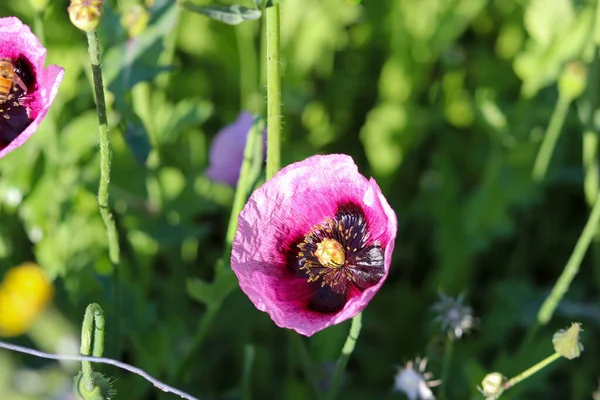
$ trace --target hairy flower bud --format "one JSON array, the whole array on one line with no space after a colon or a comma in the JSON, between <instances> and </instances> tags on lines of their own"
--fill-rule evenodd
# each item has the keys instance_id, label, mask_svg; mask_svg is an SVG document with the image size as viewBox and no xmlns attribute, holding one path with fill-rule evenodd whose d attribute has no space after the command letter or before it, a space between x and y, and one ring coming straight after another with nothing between
<instances>
[{"instance_id":1,"label":"hairy flower bud","mask_svg":"<svg viewBox=\"0 0 600 400\"><path fill-rule=\"evenodd\" d=\"M493 372L485 376L481 384L481 387L477 387L481 393L488 398L497 398L504 390L503 384L504 386L505 379L503 375L497 372Z\"/></svg>"},{"instance_id":2,"label":"hairy flower bud","mask_svg":"<svg viewBox=\"0 0 600 400\"><path fill-rule=\"evenodd\" d=\"M67 8L71 22L79 29L85 32L90 32L95 30L99 24L102 13L103 0L72 0L68 8Z\"/></svg>"}]
</instances>

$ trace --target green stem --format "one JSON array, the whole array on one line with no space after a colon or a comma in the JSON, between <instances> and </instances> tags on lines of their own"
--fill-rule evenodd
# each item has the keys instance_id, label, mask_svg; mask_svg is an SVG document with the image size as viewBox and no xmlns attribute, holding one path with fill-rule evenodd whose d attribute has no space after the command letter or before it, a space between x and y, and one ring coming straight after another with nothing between
<instances>
[{"instance_id":1,"label":"green stem","mask_svg":"<svg viewBox=\"0 0 600 400\"><path fill-rule=\"evenodd\" d=\"M252 189L254 183L258 178L262 170L263 150L263 138L264 122L257 116L248 134L244 151L244 155L240 170L240 176L238 181L226 234L226 244L230 247L226 248L225 254L229 254L231 250L231 245L233 242L238 225L238 217L243 208Z\"/></svg>"},{"instance_id":2,"label":"green stem","mask_svg":"<svg viewBox=\"0 0 600 400\"><path fill-rule=\"evenodd\" d=\"M327 397L328 400L332 400L336 398L349 358L353 352L362 327L362 313L359 313L353 318L348 336L344 345L340 356L336 364L336 366L329 391Z\"/></svg>"},{"instance_id":3,"label":"green stem","mask_svg":"<svg viewBox=\"0 0 600 400\"><path fill-rule=\"evenodd\" d=\"M253 112L259 112L262 105L262 96L257 93L258 89L258 62L254 40L255 25L248 23L244 23L235 27L239 62L240 76L240 105L241 109L247 109ZM255 101L258 96L260 105Z\"/></svg>"},{"instance_id":4,"label":"green stem","mask_svg":"<svg viewBox=\"0 0 600 400\"><path fill-rule=\"evenodd\" d=\"M109 256L111 262L113 266L119 264L119 259L120 255L117 230L108 205L109 189L111 153L108 130L106 105L100 58L100 51L98 39L96 31L87 33L88 45L88 50L92 69L97 111L99 124L100 142L100 180L98 194L98 202L102 218L106 228L108 240Z\"/></svg>"},{"instance_id":5,"label":"green stem","mask_svg":"<svg viewBox=\"0 0 600 400\"><path fill-rule=\"evenodd\" d=\"M548 166L551 158L563 125L567 115L571 101L569 97L560 94L551 118L535 161L532 173L532 177L537 183L544 179L547 172Z\"/></svg>"},{"instance_id":6,"label":"green stem","mask_svg":"<svg viewBox=\"0 0 600 400\"><path fill-rule=\"evenodd\" d=\"M37 11L35 12L34 21L34 29L35 33L39 40L42 44L45 44L45 34L43 20L43 11Z\"/></svg>"},{"instance_id":7,"label":"green stem","mask_svg":"<svg viewBox=\"0 0 600 400\"><path fill-rule=\"evenodd\" d=\"M547 323L551 318L558 304L568 290L571 283L578 271L590 243L594 237L600 220L600 196L597 197L587 222L563 271L553 288L552 291L540 309L537 318L538 322L543 325Z\"/></svg>"},{"instance_id":8,"label":"green stem","mask_svg":"<svg viewBox=\"0 0 600 400\"><path fill-rule=\"evenodd\" d=\"M592 206L598 193L599 185L598 160L597 158L598 144L598 136L594 130L589 129L584 131L583 138L583 164L585 172L584 183L584 193L589 206Z\"/></svg>"},{"instance_id":9,"label":"green stem","mask_svg":"<svg viewBox=\"0 0 600 400\"><path fill-rule=\"evenodd\" d=\"M224 253L224 257L229 256L231 252L231 248L238 224L238 216L245 204L254 183L260 174L262 169L263 133L264 127L264 123L261 118L256 118L248 135L244 151L244 156L240 171L240 175L234 198L226 236L226 245ZM206 314L202 318L195 335L193 343L187 355L175 370L174 377L181 378L188 365L196 356L222 304L223 298L220 302L216 302L208 306ZM225 261L226 265L229 263Z\"/></svg>"},{"instance_id":10,"label":"green stem","mask_svg":"<svg viewBox=\"0 0 600 400\"><path fill-rule=\"evenodd\" d=\"M597 125L594 120L598 107L598 99L597 90L599 82L600 54L600 0L597 0L596 11L593 36L595 44L594 54L594 58L588 71L588 84L586 92L587 108L586 118L584 122L586 127L583 136L583 163L585 171L584 184L584 192L589 206L592 207L594 201L600 190L599 184L600 180L600 166L598 158L599 133ZM600 284L600 233L597 229L594 241L594 251L595 279L598 287Z\"/></svg>"},{"instance_id":11,"label":"green stem","mask_svg":"<svg viewBox=\"0 0 600 400\"><path fill-rule=\"evenodd\" d=\"M250 385L252 372L255 356L255 349L253 345L246 345L244 353L244 362L242 380L241 384L242 400L251 400L252 398L251 389Z\"/></svg>"},{"instance_id":12,"label":"green stem","mask_svg":"<svg viewBox=\"0 0 600 400\"><path fill-rule=\"evenodd\" d=\"M321 399L323 396L319 388L315 374L315 370L313 365L311 359L310 355L304 341L302 337L294 332L290 332L295 347L300 360L300 364L302 368L305 378L309 383L314 393L314 398Z\"/></svg>"},{"instance_id":13,"label":"green stem","mask_svg":"<svg viewBox=\"0 0 600 400\"><path fill-rule=\"evenodd\" d=\"M267 85L267 124L268 132L267 149L266 172L266 178L270 179L275 176L280 167L281 139L281 75L280 52L280 15L279 4L266 8L266 28L267 52L266 63Z\"/></svg>"},{"instance_id":14,"label":"green stem","mask_svg":"<svg viewBox=\"0 0 600 400\"><path fill-rule=\"evenodd\" d=\"M512 387L536 373L550 364L561 357L561 354L555 353L518 375L512 378L506 382L503 386L503 390L506 390Z\"/></svg>"},{"instance_id":15,"label":"green stem","mask_svg":"<svg viewBox=\"0 0 600 400\"><path fill-rule=\"evenodd\" d=\"M80 352L82 355L89 356L91 350L93 357L102 357L104 346L104 329L105 323L102 309L97 303L91 303L86 309L81 332L81 341ZM85 389L90 392L94 390L95 386L95 382L92 373L92 366L90 361L82 361L82 370Z\"/></svg>"},{"instance_id":16,"label":"green stem","mask_svg":"<svg viewBox=\"0 0 600 400\"><path fill-rule=\"evenodd\" d=\"M454 339L449 333L447 336L444 352L443 365L442 370L441 381L443 385L441 388L441 398L446 400L447 396L446 389L448 381L448 375L450 370L450 366L453 353L454 343Z\"/></svg>"},{"instance_id":17,"label":"green stem","mask_svg":"<svg viewBox=\"0 0 600 400\"><path fill-rule=\"evenodd\" d=\"M596 46L594 54L594 59L588 73L588 88L584 102L586 111L584 120L585 129L583 135L582 159L585 174L584 179L584 191L587 203L591 207L595 200L599 190L599 175L598 152L598 133L595 126L594 119L597 107L597 99L598 75L600 48Z\"/></svg>"},{"instance_id":18,"label":"green stem","mask_svg":"<svg viewBox=\"0 0 600 400\"><path fill-rule=\"evenodd\" d=\"M175 377L179 379L184 378L184 373L188 367L192 360L196 358L198 352L201 347L212 324L220 308L220 305L215 305L207 307L207 312L203 315L202 319L193 339L192 345L186 356L175 371Z\"/></svg>"},{"instance_id":19,"label":"green stem","mask_svg":"<svg viewBox=\"0 0 600 400\"><path fill-rule=\"evenodd\" d=\"M116 349L120 350L120 272L116 267L120 262L120 252L118 236L115 222L109 209L109 191L111 152L109 137L105 96L100 57L100 50L98 38L96 31L87 32L88 50L92 70L97 113L98 115L100 142L100 177L98 193L98 203L101 216L106 229L108 244L109 258L113 268L113 278L115 294L114 306L115 310L115 333Z\"/></svg>"}]
</instances>

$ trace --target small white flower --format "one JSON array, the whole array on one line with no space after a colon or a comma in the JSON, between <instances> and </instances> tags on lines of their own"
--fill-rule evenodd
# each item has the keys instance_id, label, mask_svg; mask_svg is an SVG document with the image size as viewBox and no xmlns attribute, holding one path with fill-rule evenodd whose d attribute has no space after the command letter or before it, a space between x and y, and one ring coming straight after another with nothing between
<instances>
[{"instance_id":1,"label":"small white flower","mask_svg":"<svg viewBox=\"0 0 600 400\"><path fill-rule=\"evenodd\" d=\"M434 400L435 398L430 388L441 384L441 380L431 381L432 374L424 371L426 370L427 361L426 357L422 359L418 358L414 361L409 361L404 368L399 368L395 378L394 389L405 393L409 400Z\"/></svg>"}]
</instances>

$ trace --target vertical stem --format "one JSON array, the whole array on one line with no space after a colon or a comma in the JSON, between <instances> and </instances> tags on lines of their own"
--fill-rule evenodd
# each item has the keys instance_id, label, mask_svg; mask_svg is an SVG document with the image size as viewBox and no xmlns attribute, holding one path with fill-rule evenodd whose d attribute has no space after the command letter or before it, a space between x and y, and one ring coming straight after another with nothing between
<instances>
[{"instance_id":1,"label":"vertical stem","mask_svg":"<svg viewBox=\"0 0 600 400\"><path fill-rule=\"evenodd\" d=\"M251 387L250 387L252 371L255 357L255 349L253 345L246 345L244 353L244 362L242 380L241 384L242 400L251 400L252 398Z\"/></svg>"},{"instance_id":2,"label":"vertical stem","mask_svg":"<svg viewBox=\"0 0 600 400\"><path fill-rule=\"evenodd\" d=\"M45 34L43 20L43 11L37 11L35 12L34 23L34 29L35 33L39 40L42 44L45 44Z\"/></svg>"},{"instance_id":3,"label":"vertical stem","mask_svg":"<svg viewBox=\"0 0 600 400\"><path fill-rule=\"evenodd\" d=\"M328 400L332 400L336 398L349 358L353 352L362 327L362 313L358 313L352 320L350 331L342 350L341 354L336 364L336 366L329 391L327 397Z\"/></svg>"},{"instance_id":4,"label":"vertical stem","mask_svg":"<svg viewBox=\"0 0 600 400\"><path fill-rule=\"evenodd\" d=\"M249 110L252 112L258 112L262 106L262 97L257 93L258 87L258 59L254 40L255 34L255 25L248 23L244 23L235 27L240 71L240 108ZM259 104L254 100L259 97Z\"/></svg>"},{"instance_id":5,"label":"vertical stem","mask_svg":"<svg viewBox=\"0 0 600 400\"><path fill-rule=\"evenodd\" d=\"M444 353L442 372L441 379L442 385L441 390L442 392L440 397L443 399L448 399L446 390L448 382L449 382L448 377L452 357L453 353L454 341L454 337L448 333L445 346Z\"/></svg>"},{"instance_id":6,"label":"vertical stem","mask_svg":"<svg viewBox=\"0 0 600 400\"><path fill-rule=\"evenodd\" d=\"M230 256L232 243L238 226L238 216L244 205L254 182L258 177L262 169L263 151L263 135L264 123L260 118L255 120L248 134L247 140L245 145L244 154L240 171L240 176L237 185L225 240L226 244L224 252L224 257ZM221 302L208 305L207 310L199 324L194 337L192 345L188 353L174 370L174 378L182 378L187 367L196 356L196 354L201 347L208 332L221 306ZM222 262L228 265L228 261L221 259Z\"/></svg>"},{"instance_id":7,"label":"vertical stem","mask_svg":"<svg viewBox=\"0 0 600 400\"><path fill-rule=\"evenodd\" d=\"M594 52L594 57L591 66L588 70L588 85L586 93L587 106L588 110L585 123L585 130L583 136L583 163L585 171L584 186L584 192L589 206L592 207L595 200L595 196L599 196L600 167L598 156L599 134L597 125L594 120L598 107L598 99L597 90L599 82L600 52L600 0L598 0L596 6L596 12L593 30L595 47ZM595 279L596 283L600 288L600 231L597 230L594 239L594 251Z\"/></svg>"},{"instance_id":8,"label":"vertical stem","mask_svg":"<svg viewBox=\"0 0 600 400\"><path fill-rule=\"evenodd\" d=\"M600 218L600 196L597 196L589 218L561 275L554 286L550 294L543 304L538 313L537 319L540 325L546 324L551 318L558 304L565 294L578 271L581 263L589 246L596 232Z\"/></svg>"},{"instance_id":9,"label":"vertical stem","mask_svg":"<svg viewBox=\"0 0 600 400\"><path fill-rule=\"evenodd\" d=\"M184 378L184 373L193 359L195 359L197 352L201 347L220 308L220 305L208 305L206 312L202 317L200 324L194 336L192 345L186 356L175 370L174 378L180 379Z\"/></svg>"},{"instance_id":10,"label":"vertical stem","mask_svg":"<svg viewBox=\"0 0 600 400\"><path fill-rule=\"evenodd\" d=\"M98 38L96 31L87 32L88 50L92 70L97 113L98 115L100 142L100 179L98 193L98 201L100 213L106 229L108 241L109 258L113 268L113 277L115 296L114 304L115 312L115 331L116 349L120 350L120 271L116 267L120 261L120 253L118 235L115 222L109 209L109 191L111 152L109 138L105 97L100 57L100 50Z\"/></svg>"},{"instance_id":11,"label":"vertical stem","mask_svg":"<svg viewBox=\"0 0 600 400\"><path fill-rule=\"evenodd\" d=\"M307 349L304 341L302 337L294 332L290 332L294 345L295 345L297 354L298 354L305 379L308 381L314 393L314 398L318 399L322 399L322 394L319 388L315 374L314 367L311 360L310 355Z\"/></svg>"},{"instance_id":12,"label":"vertical stem","mask_svg":"<svg viewBox=\"0 0 600 400\"><path fill-rule=\"evenodd\" d=\"M546 131L535 161L532 174L533 179L538 182L542 181L545 177L553 152L568 111L571 100L569 97L563 95L559 95L555 108Z\"/></svg>"},{"instance_id":13,"label":"vertical stem","mask_svg":"<svg viewBox=\"0 0 600 400\"><path fill-rule=\"evenodd\" d=\"M583 164L585 173L584 182L584 191L587 203L590 207L593 205L599 189L599 180L597 152L598 150L598 137L596 133L593 129L586 129L583 134Z\"/></svg>"},{"instance_id":14,"label":"vertical stem","mask_svg":"<svg viewBox=\"0 0 600 400\"><path fill-rule=\"evenodd\" d=\"M247 200L249 194L255 181L261 172L263 156L263 137L264 123L261 118L256 118L247 136L247 140L244 151L244 154L240 170L240 175L235 193L226 236L226 243L228 247L224 253L229 255L234 238L238 225L238 215L242 210Z\"/></svg>"},{"instance_id":15,"label":"vertical stem","mask_svg":"<svg viewBox=\"0 0 600 400\"><path fill-rule=\"evenodd\" d=\"M280 167L281 131L281 75L280 52L280 15L279 4L266 8L267 61L266 60L267 86L267 124L268 134L267 147L266 178L269 179L275 176Z\"/></svg>"},{"instance_id":16,"label":"vertical stem","mask_svg":"<svg viewBox=\"0 0 600 400\"><path fill-rule=\"evenodd\" d=\"M110 261L114 265L118 265L120 256L117 230L108 205L110 173L111 152L108 131L107 117L104 88L100 60L100 49L97 35L95 31L87 33L88 45L88 50L92 69L97 111L99 124L100 142L100 179L98 195L98 202L101 215L107 231Z\"/></svg>"}]
</instances>

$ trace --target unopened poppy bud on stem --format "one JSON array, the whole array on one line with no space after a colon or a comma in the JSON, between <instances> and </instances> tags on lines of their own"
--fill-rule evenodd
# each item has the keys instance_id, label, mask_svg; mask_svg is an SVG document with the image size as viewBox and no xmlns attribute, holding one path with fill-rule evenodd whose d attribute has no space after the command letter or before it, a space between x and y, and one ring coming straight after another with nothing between
<instances>
[{"instance_id":1,"label":"unopened poppy bud on stem","mask_svg":"<svg viewBox=\"0 0 600 400\"><path fill-rule=\"evenodd\" d=\"M485 376L482 382L480 387L478 389L487 399L492 398L492 399L496 398L500 396L504 390L504 384L506 380L503 375L497 372L493 372Z\"/></svg>"},{"instance_id":2,"label":"unopened poppy bud on stem","mask_svg":"<svg viewBox=\"0 0 600 400\"><path fill-rule=\"evenodd\" d=\"M85 32L91 32L96 29L101 19L102 13L103 0L72 0L68 8L69 17L74 26Z\"/></svg>"}]
</instances>

